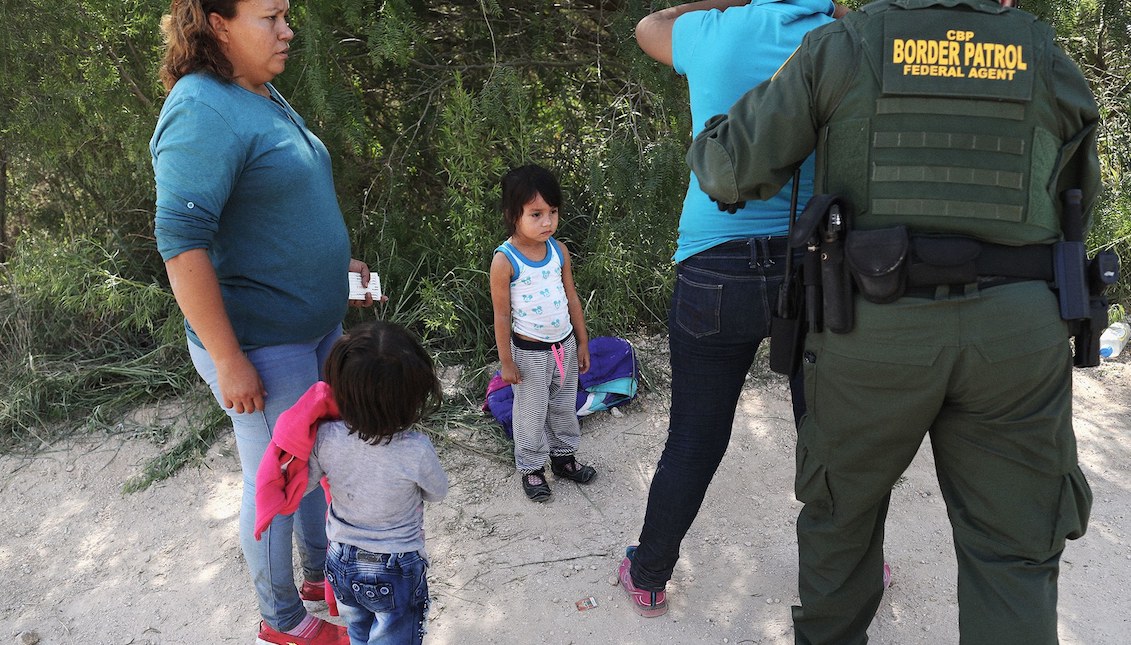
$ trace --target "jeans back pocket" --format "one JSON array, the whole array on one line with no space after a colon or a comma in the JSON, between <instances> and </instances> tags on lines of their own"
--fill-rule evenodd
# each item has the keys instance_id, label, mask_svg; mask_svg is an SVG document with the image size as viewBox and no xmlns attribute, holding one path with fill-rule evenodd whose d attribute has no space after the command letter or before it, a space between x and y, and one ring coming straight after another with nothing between
<instances>
[{"instance_id":1,"label":"jeans back pocket","mask_svg":"<svg viewBox=\"0 0 1131 645\"><path fill-rule=\"evenodd\" d=\"M682 270L677 277L673 299L673 305L675 321L683 330L695 337L702 337L718 333L720 329L720 316L723 285L718 283L709 283L693 281Z\"/></svg>"},{"instance_id":2,"label":"jeans back pocket","mask_svg":"<svg viewBox=\"0 0 1131 645\"><path fill-rule=\"evenodd\" d=\"M393 582L377 580L372 584L358 580L353 580L350 585L354 598L358 605L376 614L393 612L397 607L395 590Z\"/></svg>"}]
</instances>

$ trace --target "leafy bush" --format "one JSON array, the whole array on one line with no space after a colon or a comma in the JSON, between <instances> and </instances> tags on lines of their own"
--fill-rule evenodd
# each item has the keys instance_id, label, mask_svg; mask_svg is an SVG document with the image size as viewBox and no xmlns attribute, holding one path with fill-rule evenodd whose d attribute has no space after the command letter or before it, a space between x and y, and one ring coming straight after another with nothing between
<instances>
[{"instance_id":1,"label":"leafy bush","mask_svg":"<svg viewBox=\"0 0 1131 645\"><path fill-rule=\"evenodd\" d=\"M86 427L114 426L125 411L161 397L184 395L198 388L198 377L185 361L183 320L167 287L146 277L152 270L136 260L147 256L146 248L122 239L96 240L85 236L61 241L37 232L22 234L0 284L0 377L6 391L0 402L0 447L33 438L47 440L61 423L84 418Z\"/></svg>"}]
</instances>

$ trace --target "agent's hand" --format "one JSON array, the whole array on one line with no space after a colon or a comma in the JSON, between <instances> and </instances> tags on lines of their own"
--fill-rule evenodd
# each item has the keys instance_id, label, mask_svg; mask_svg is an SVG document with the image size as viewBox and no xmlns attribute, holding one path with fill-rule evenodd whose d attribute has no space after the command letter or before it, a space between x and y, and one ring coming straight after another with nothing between
<instances>
[{"instance_id":1,"label":"agent's hand","mask_svg":"<svg viewBox=\"0 0 1131 645\"><path fill-rule=\"evenodd\" d=\"M218 383L224 409L230 409L239 414L251 413L264 410L267 395L257 370L243 352L229 358L216 362Z\"/></svg>"},{"instance_id":2,"label":"agent's hand","mask_svg":"<svg viewBox=\"0 0 1131 645\"><path fill-rule=\"evenodd\" d=\"M712 197L711 196L711 201L715 202L719 210L719 211L726 212L730 214L734 214L739 210L745 208L746 201L741 201L730 203L721 202Z\"/></svg>"},{"instance_id":3,"label":"agent's hand","mask_svg":"<svg viewBox=\"0 0 1131 645\"><path fill-rule=\"evenodd\" d=\"M366 263L357 259L351 258L349 264L348 271L359 273L361 277L361 283L363 287L368 287L370 281L371 275L370 269ZM364 300L349 300L348 303L350 307L371 307L374 302L372 294L366 292ZM383 295L381 301L388 300Z\"/></svg>"}]
</instances>

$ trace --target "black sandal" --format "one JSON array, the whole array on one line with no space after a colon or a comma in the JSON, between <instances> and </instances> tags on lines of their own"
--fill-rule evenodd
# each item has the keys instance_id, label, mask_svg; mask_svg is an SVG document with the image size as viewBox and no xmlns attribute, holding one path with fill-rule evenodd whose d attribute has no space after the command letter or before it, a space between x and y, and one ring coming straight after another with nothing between
<instances>
[{"instance_id":1,"label":"black sandal","mask_svg":"<svg viewBox=\"0 0 1131 645\"><path fill-rule=\"evenodd\" d=\"M584 484L590 482L596 474L595 468L578 463L573 455L565 455L563 456L551 456L551 470L556 477L569 479L575 482Z\"/></svg>"},{"instance_id":2,"label":"black sandal","mask_svg":"<svg viewBox=\"0 0 1131 645\"><path fill-rule=\"evenodd\" d=\"M551 490L545 477L543 468L521 476L521 481L523 489L528 498L536 502L543 502L551 497Z\"/></svg>"}]
</instances>

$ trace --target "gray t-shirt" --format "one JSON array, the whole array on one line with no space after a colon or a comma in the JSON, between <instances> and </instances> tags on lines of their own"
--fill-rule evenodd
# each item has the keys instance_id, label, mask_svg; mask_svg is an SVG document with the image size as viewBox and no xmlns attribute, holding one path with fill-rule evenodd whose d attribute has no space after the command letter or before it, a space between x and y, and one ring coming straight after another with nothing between
<instances>
[{"instance_id":1,"label":"gray t-shirt","mask_svg":"<svg viewBox=\"0 0 1131 645\"><path fill-rule=\"evenodd\" d=\"M327 520L327 536L332 541L348 544L373 553L404 553L424 550L423 501L440 501L447 495L448 481L429 438L421 432L408 430L397 433L388 444L372 445L349 433L344 421L331 421L320 424L309 462L310 487L314 487L324 474L329 479L332 497Z\"/></svg>"}]
</instances>

